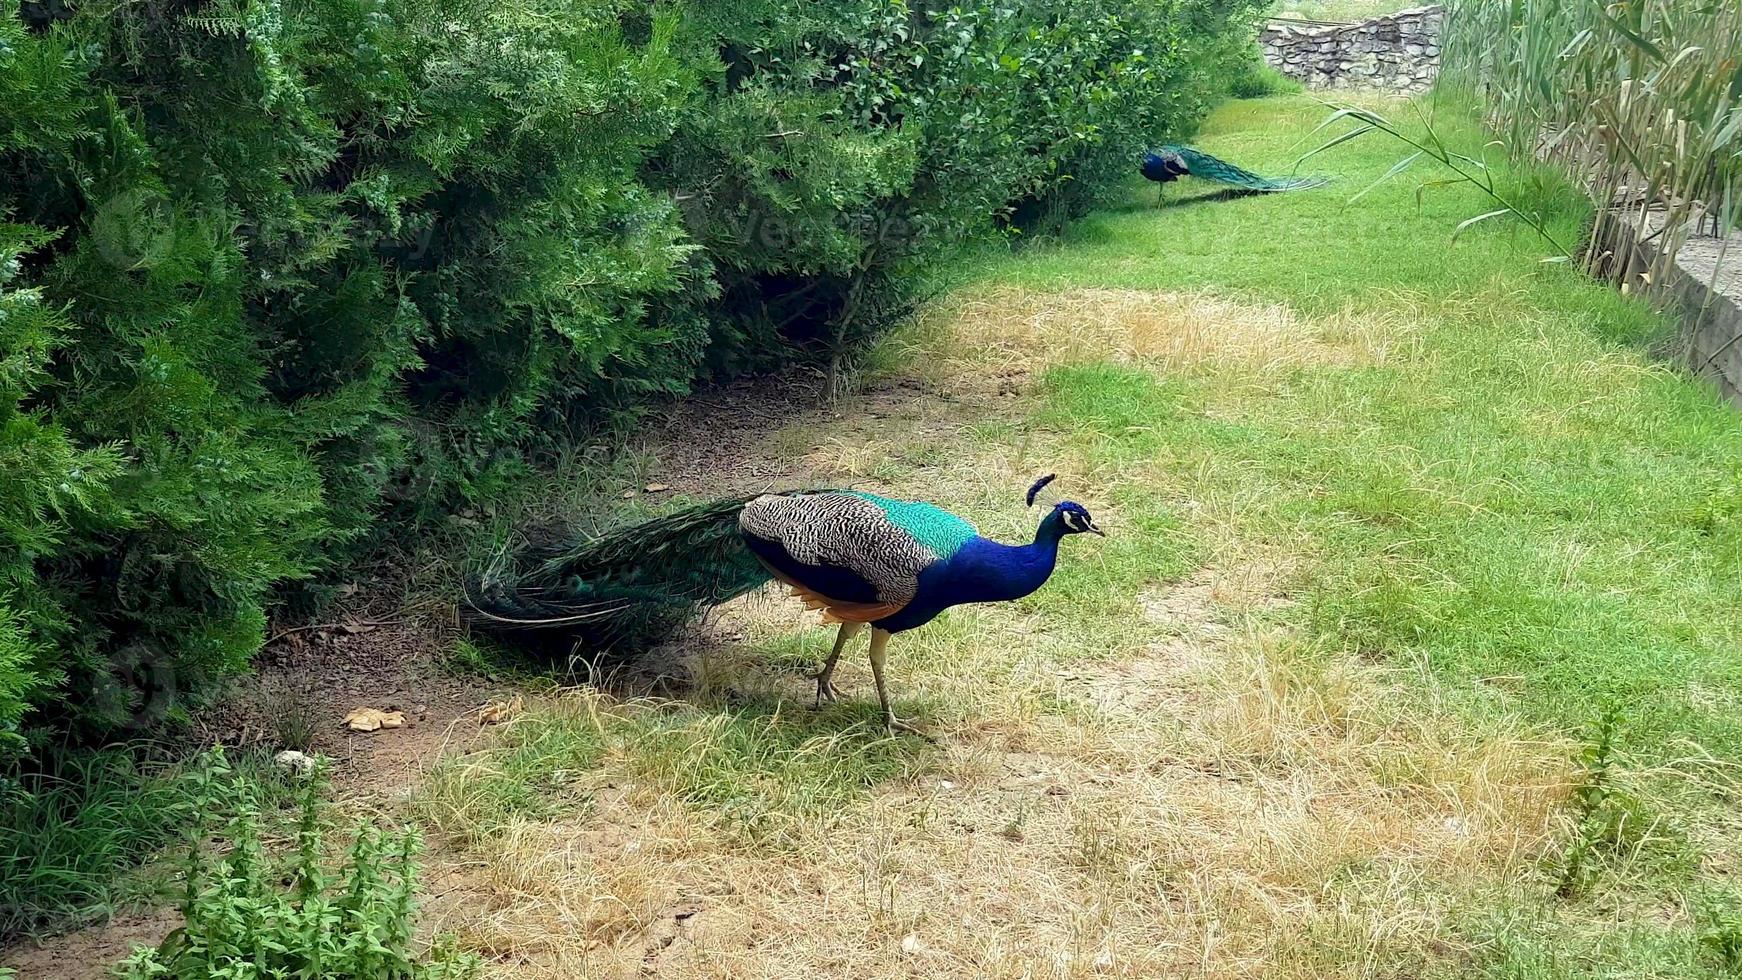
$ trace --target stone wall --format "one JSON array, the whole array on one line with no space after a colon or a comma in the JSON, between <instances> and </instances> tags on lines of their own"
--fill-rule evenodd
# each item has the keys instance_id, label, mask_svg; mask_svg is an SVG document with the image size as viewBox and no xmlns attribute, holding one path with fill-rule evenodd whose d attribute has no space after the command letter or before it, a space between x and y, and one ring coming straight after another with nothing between
<instances>
[{"instance_id":1,"label":"stone wall","mask_svg":"<svg viewBox=\"0 0 1742 980\"><path fill-rule=\"evenodd\" d=\"M1721 244L1711 239L1684 245L1677 256L1679 280L1676 284L1682 312L1684 355L1688 367L1698 375L1711 381L1722 396L1742 408L1742 276L1735 267L1742 253L1732 245L1720 271L1718 259Z\"/></svg>"},{"instance_id":2,"label":"stone wall","mask_svg":"<svg viewBox=\"0 0 1742 980\"><path fill-rule=\"evenodd\" d=\"M1632 221L1605 221L1591 248L1606 259L1599 273L1630 285L1636 294L1649 294L1665 311L1677 316L1681 330L1652 353L1686 366L1692 373L1711 381L1713 389L1738 407L1742 407L1742 232L1723 238L1693 232L1676 252L1676 265L1663 272L1655 290L1643 280L1643 272L1659 266L1662 255L1657 246L1665 226L1659 213Z\"/></svg>"},{"instance_id":3,"label":"stone wall","mask_svg":"<svg viewBox=\"0 0 1742 980\"><path fill-rule=\"evenodd\" d=\"M1414 93L1429 88L1439 69L1443 7L1431 6L1402 11L1356 24L1336 26L1295 26L1273 20L1260 38L1268 62L1285 75L1315 89L1371 88Z\"/></svg>"},{"instance_id":4,"label":"stone wall","mask_svg":"<svg viewBox=\"0 0 1742 980\"><path fill-rule=\"evenodd\" d=\"M1681 362L1696 375L1710 381L1719 395L1742 408L1742 233L1723 239L1706 235L1691 235L1676 253L1674 268L1665 274L1660 293L1669 312L1678 315L1681 329L1674 345L1662 353ZM1655 245L1663 223L1651 217L1644 222L1645 234L1638 234L1627 221L1604 222L1604 235L1596 246L1627 262L1628 277L1655 264L1659 256Z\"/></svg>"}]
</instances>

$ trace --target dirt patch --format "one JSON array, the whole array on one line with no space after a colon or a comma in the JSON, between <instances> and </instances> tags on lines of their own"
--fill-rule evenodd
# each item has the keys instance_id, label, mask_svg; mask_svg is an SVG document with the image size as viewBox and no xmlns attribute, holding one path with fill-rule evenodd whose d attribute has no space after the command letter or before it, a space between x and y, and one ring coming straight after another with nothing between
<instances>
[{"instance_id":1,"label":"dirt patch","mask_svg":"<svg viewBox=\"0 0 1742 980\"><path fill-rule=\"evenodd\" d=\"M340 796L368 795L386 798L402 795L442 753L466 745L480 730L478 710L491 702L514 694L512 686L446 667L442 659L452 640L442 631L418 622L360 617L326 626L283 632L256 657L256 673L237 685L234 695L202 724L207 740L220 744L302 749L332 759L335 788ZM342 724L346 714L361 707L403 712L405 725L366 733L353 731Z\"/></svg>"},{"instance_id":2,"label":"dirt patch","mask_svg":"<svg viewBox=\"0 0 1742 980\"><path fill-rule=\"evenodd\" d=\"M837 421L845 415L845 407L822 400L823 377L814 371L796 369L765 377L744 379L698 391L652 419L640 448L651 460L650 479L669 487L671 492L710 497L752 491L794 481L804 484L811 475L789 455L775 451L767 436L791 425Z\"/></svg>"},{"instance_id":3,"label":"dirt patch","mask_svg":"<svg viewBox=\"0 0 1742 980\"><path fill-rule=\"evenodd\" d=\"M1458 720L1411 708L1407 689L1375 667L1316 661L1263 619L1286 603L1277 562L1206 570L1143 594L1127 645L1084 660L1010 665L1029 644L1028 624L1014 609L960 610L961 633L946 640L916 634L890 657L899 697L921 690L953 713L936 721L944 744L921 774L874 788L865 803L795 825L775 847L742 838L729 817L616 767L627 757L608 758L588 814L558 821L523 820L477 845L445 855L460 897L442 903L440 920L504 976L542 980L838 976L1115 977L1308 977L1364 975L1364 965L1383 963L1405 976L1460 947L1437 911L1467 888L1529 871L1555 828L1555 809L1565 794L1566 748L1522 730L1467 731ZM801 678L771 674L730 639L707 653L714 689L777 687L801 714L808 699ZM792 629L801 614L772 602L735 604L727 619L747 649ZM841 661L848 696L863 696L868 678L856 657Z\"/></svg>"},{"instance_id":4,"label":"dirt patch","mask_svg":"<svg viewBox=\"0 0 1742 980\"><path fill-rule=\"evenodd\" d=\"M672 492L708 498L772 488L818 485L864 475L886 456L892 445L875 440L898 431L908 438L957 431L964 402L971 399L982 410L977 393L904 375L869 376L855 393L832 402L822 399L822 377L814 371L796 370L764 378L748 379L706 389L678 403L653 422L639 449L650 458L648 479ZM862 446L860 466L841 466L840 449L855 442Z\"/></svg>"},{"instance_id":5,"label":"dirt patch","mask_svg":"<svg viewBox=\"0 0 1742 980\"><path fill-rule=\"evenodd\" d=\"M37 942L28 940L0 954L0 966L16 969L20 980L109 980L115 963L126 956L137 945L155 945L180 924L180 917L165 910L120 915L105 924Z\"/></svg>"},{"instance_id":6,"label":"dirt patch","mask_svg":"<svg viewBox=\"0 0 1742 980\"><path fill-rule=\"evenodd\" d=\"M521 822L467 853L465 899L444 903L441 921L504 976L558 980L655 976L681 978L846 976L1127 977L1309 977L1328 964L1407 963L1422 950L1456 940L1420 900L1425 892L1528 867L1546 832L1561 760L1528 743L1399 731L1388 716L1366 714L1387 692L1350 687L1354 719L1339 732L1325 727L1288 686L1271 685L1273 740L1294 746L1289 764L1276 766L1214 724L1182 725L1151 709L1125 714L1116 729L1093 725L1048 732L1041 750L1003 751L995 739L954 736L927 773L880 790L862 807L821 820L772 850L737 838L721 815L680 803L652 784L601 797L584 821ZM1203 683L1198 718L1241 717L1248 662L1230 664L1230 684ZM1135 670L1102 680L1133 707L1153 695L1147 675ZM1417 780L1396 780L1404 761L1435 767Z\"/></svg>"}]
</instances>

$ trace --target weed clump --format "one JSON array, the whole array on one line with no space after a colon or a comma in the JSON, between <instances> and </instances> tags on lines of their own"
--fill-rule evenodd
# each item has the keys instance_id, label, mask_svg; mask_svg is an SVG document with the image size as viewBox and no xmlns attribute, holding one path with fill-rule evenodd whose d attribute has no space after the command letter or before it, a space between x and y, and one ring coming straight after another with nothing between
<instances>
[{"instance_id":1,"label":"weed clump","mask_svg":"<svg viewBox=\"0 0 1742 980\"><path fill-rule=\"evenodd\" d=\"M319 980L368 977L395 980L460 980L476 975L478 963L443 946L420 953L414 936L418 840L415 830L384 831L367 820L356 823L341 857L334 861L328 822L320 799L325 782L319 772L303 779L298 794L294 854L280 862L264 844L271 816L249 783L232 779L224 755L215 752L195 777L198 814L228 813L229 817L196 819L186 841L180 907L185 922L156 947L141 947L118 968L121 980L200 980L223 976L296 977Z\"/></svg>"}]
</instances>

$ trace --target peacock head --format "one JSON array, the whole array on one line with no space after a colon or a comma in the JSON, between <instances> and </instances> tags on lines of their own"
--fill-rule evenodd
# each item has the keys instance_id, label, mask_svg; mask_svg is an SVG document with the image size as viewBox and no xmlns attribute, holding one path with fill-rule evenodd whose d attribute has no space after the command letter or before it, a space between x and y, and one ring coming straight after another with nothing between
<instances>
[{"instance_id":1,"label":"peacock head","mask_svg":"<svg viewBox=\"0 0 1742 980\"><path fill-rule=\"evenodd\" d=\"M1105 537L1104 531L1096 525L1092 517L1084 507L1072 501L1063 501L1055 505L1053 512L1061 522L1065 533L1091 533Z\"/></svg>"},{"instance_id":2,"label":"peacock head","mask_svg":"<svg viewBox=\"0 0 1742 980\"><path fill-rule=\"evenodd\" d=\"M1054 504L1043 525L1056 521L1061 532L1065 534L1082 533L1093 533L1099 536L1105 536L1085 507L1072 501L1064 500ZM1026 498L1030 508L1034 505L1036 498L1055 478L1056 474L1048 474L1035 482L1028 490Z\"/></svg>"}]
</instances>

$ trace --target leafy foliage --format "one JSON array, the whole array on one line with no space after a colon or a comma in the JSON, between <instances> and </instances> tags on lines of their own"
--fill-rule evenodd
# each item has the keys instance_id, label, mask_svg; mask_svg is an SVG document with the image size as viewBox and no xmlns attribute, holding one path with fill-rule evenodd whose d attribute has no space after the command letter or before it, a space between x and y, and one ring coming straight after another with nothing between
<instances>
[{"instance_id":1,"label":"leafy foliage","mask_svg":"<svg viewBox=\"0 0 1742 980\"><path fill-rule=\"evenodd\" d=\"M370 546L387 526L416 526L503 491L547 451L650 400L684 393L696 380L804 357L838 361L912 303L911 276L941 250L1016 227L1032 215L1075 212L1146 143L1190 128L1252 42L1257 0L976 0L941 9L890 1L622 0L357 0L34 3L0 0L0 483L0 737L147 726L177 713L214 678L240 669L262 640L269 609L297 582L318 599L322 571Z\"/></svg>"},{"instance_id":2,"label":"leafy foliage","mask_svg":"<svg viewBox=\"0 0 1742 980\"><path fill-rule=\"evenodd\" d=\"M323 780L305 778L294 855L283 869L262 844L267 824L260 805L245 782L232 781L222 755L213 756L203 771L199 813L233 813L221 827L211 820L199 822L186 851L181 912L185 922L156 947L140 947L118 970L123 980L204 980L209 977L302 977L317 980L375 976L397 980L457 980L477 974L477 962L438 947L426 959L415 952L414 934L417 837L412 831L387 834L368 822L359 824L338 868L327 867L327 833L318 799ZM228 846L221 856L213 856L207 840L209 833L219 833Z\"/></svg>"},{"instance_id":3,"label":"leafy foliage","mask_svg":"<svg viewBox=\"0 0 1742 980\"><path fill-rule=\"evenodd\" d=\"M1237 66L1229 85L1229 94L1238 99L1252 99L1285 94L1297 94L1303 90L1300 83L1286 76L1266 63L1261 52L1254 52L1253 56Z\"/></svg>"}]
</instances>

